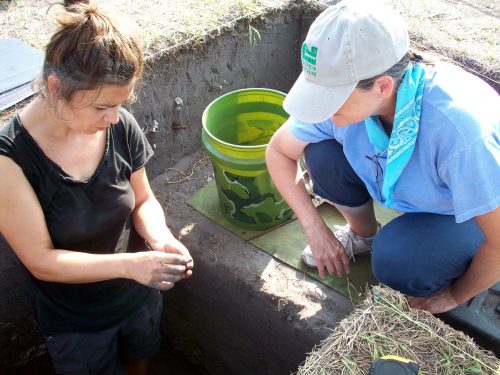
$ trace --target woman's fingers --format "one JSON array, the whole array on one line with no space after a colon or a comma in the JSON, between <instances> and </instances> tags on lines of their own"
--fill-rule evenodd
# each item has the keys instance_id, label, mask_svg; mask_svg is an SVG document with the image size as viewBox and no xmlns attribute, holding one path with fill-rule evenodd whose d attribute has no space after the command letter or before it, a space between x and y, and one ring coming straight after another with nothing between
<instances>
[{"instance_id":1,"label":"woman's fingers","mask_svg":"<svg viewBox=\"0 0 500 375\"><path fill-rule=\"evenodd\" d=\"M329 259L328 258L325 262L326 268L329 274L333 274L338 275L337 268L336 270L335 263ZM321 276L323 279L324 275L322 277L320 272L320 276Z\"/></svg>"},{"instance_id":2,"label":"woman's fingers","mask_svg":"<svg viewBox=\"0 0 500 375\"><path fill-rule=\"evenodd\" d=\"M168 290L174 287L175 283L183 279L183 273L176 274L164 273L160 273L156 275L155 276L153 280L149 285L150 286L157 289L164 290Z\"/></svg>"},{"instance_id":3,"label":"woman's fingers","mask_svg":"<svg viewBox=\"0 0 500 375\"><path fill-rule=\"evenodd\" d=\"M187 263L181 263L177 264L165 263L162 262L158 267L157 270L158 272L165 273L180 274L186 271L187 267L186 268Z\"/></svg>"},{"instance_id":4,"label":"woman's fingers","mask_svg":"<svg viewBox=\"0 0 500 375\"><path fill-rule=\"evenodd\" d=\"M350 272L350 267L349 258L346 253L344 248L342 246L341 259L341 264L342 262L344 272L347 274Z\"/></svg>"},{"instance_id":5,"label":"woman's fingers","mask_svg":"<svg viewBox=\"0 0 500 375\"><path fill-rule=\"evenodd\" d=\"M340 277L349 272L349 260L342 245L336 240L337 243L330 243L321 250L322 252L320 256L316 260L318 266L318 270L321 278L324 278L326 276L325 271L325 267L329 275L334 275Z\"/></svg>"},{"instance_id":6,"label":"woman's fingers","mask_svg":"<svg viewBox=\"0 0 500 375\"><path fill-rule=\"evenodd\" d=\"M162 281L160 282L159 282L154 285L152 285L153 288L161 290L168 290L173 288L175 284L174 282Z\"/></svg>"},{"instance_id":7,"label":"woman's fingers","mask_svg":"<svg viewBox=\"0 0 500 375\"><path fill-rule=\"evenodd\" d=\"M182 275L182 279L190 278L192 276L193 272L193 271L189 269L187 270Z\"/></svg>"},{"instance_id":8,"label":"woman's fingers","mask_svg":"<svg viewBox=\"0 0 500 375\"><path fill-rule=\"evenodd\" d=\"M162 251L172 254L177 254L181 255L185 257L187 261L186 266L186 271L183 275L183 279L191 277L193 271L191 271L194 267L194 262L190 254L188 249L179 241L174 238L167 243L163 246Z\"/></svg>"},{"instance_id":9,"label":"woman's fingers","mask_svg":"<svg viewBox=\"0 0 500 375\"><path fill-rule=\"evenodd\" d=\"M337 271L336 275L340 277L350 272L349 264L349 260L344 248L342 244L335 237L335 247L331 255Z\"/></svg>"},{"instance_id":10,"label":"woman's fingers","mask_svg":"<svg viewBox=\"0 0 500 375\"><path fill-rule=\"evenodd\" d=\"M325 225L310 231L307 233L309 245L315 259L320 277L323 278L326 276L325 267L328 274L335 275L340 277L349 272L350 270L348 257L343 246L330 229Z\"/></svg>"},{"instance_id":11,"label":"woman's fingers","mask_svg":"<svg viewBox=\"0 0 500 375\"><path fill-rule=\"evenodd\" d=\"M181 265L185 267L187 265L191 262L192 262L192 258L184 255L171 253L157 252L153 252L156 256L160 258L164 266L177 265Z\"/></svg>"},{"instance_id":12,"label":"woman's fingers","mask_svg":"<svg viewBox=\"0 0 500 375\"><path fill-rule=\"evenodd\" d=\"M193 272L188 268L192 259L183 255L170 253L166 253L158 251L147 251L149 252L136 253L140 260L133 268L133 279L142 284L162 290L171 289L177 281L187 277Z\"/></svg>"}]
</instances>

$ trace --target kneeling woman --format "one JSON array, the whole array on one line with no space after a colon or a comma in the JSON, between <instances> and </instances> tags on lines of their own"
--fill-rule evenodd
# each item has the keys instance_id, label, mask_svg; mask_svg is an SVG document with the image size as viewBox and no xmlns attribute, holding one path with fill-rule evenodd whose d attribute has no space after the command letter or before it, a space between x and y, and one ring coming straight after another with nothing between
<instances>
[{"instance_id":1,"label":"kneeling woman","mask_svg":"<svg viewBox=\"0 0 500 375\"><path fill-rule=\"evenodd\" d=\"M409 51L408 32L399 17L375 2L344 1L326 10L314 21L302 48L303 72L285 100L284 107L292 116L273 137L267 150L267 164L274 182L301 222L309 242L302 259L309 265L317 267L322 277L326 271L339 276L349 271L349 257L372 252L373 273L380 281L412 297L412 305L436 313L447 311L466 301L500 280L500 169L499 98L493 89L479 79L454 66L440 63L434 67L423 64ZM302 180L297 179L297 160L304 154L315 194L337 207L349 223L334 233L327 227L311 202ZM403 214L380 229L375 218L372 199Z\"/></svg>"}]
</instances>

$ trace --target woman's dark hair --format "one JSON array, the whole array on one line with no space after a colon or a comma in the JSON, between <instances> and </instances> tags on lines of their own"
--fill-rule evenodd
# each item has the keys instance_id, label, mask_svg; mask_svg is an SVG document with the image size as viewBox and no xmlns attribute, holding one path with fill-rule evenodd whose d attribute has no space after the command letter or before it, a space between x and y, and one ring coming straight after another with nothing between
<instances>
[{"instance_id":1,"label":"woman's dark hair","mask_svg":"<svg viewBox=\"0 0 500 375\"><path fill-rule=\"evenodd\" d=\"M65 11L56 18L60 26L47 44L42 79L42 86L46 89L48 76L55 74L61 82L57 96L68 102L76 91L100 89L104 85L108 84L119 85L126 85L142 76L144 61L140 42L136 35L123 25L119 25L114 19L99 11L91 1L64 0Z\"/></svg>"},{"instance_id":2,"label":"woman's dark hair","mask_svg":"<svg viewBox=\"0 0 500 375\"><path fill-rule=\"evenodd\" d=\"M424 59L422 56L410 50L405 55L400 61L390 68L384 72L380 74L370 78L363 80L359 81L356 87L361 89L368 90L372 88L374 83L379 77L384 76L391 76L399 84L405 73L408 68L410 62L418 63L423 62L423 63L432 64L432 62Z\"/></svg>"}]
</instances>

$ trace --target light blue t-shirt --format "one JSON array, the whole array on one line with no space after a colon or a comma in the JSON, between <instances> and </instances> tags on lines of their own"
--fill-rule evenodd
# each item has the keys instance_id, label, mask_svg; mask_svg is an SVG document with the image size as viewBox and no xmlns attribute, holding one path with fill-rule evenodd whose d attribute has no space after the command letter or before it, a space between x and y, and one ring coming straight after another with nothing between
<instances>
[{"instance_id":1,"label":"light blue t-shirt","mask_svg":"<svg viewBox=\"0 0 500 375\"><path fill-rule=\"evenodd\" d=\"M395 186L391 208L401 212L422 212L449 215L454 215L458 223L493 210L500 205L500 98L494 90L481 80L459 68L448 64L438 64L434 69L428 68L423 96L420 126L415 148L410 160L403 171ZM384 199L380 197L387 153L381 155L378 159L382 172L376 182L375 173L376 163L365 156L372 158L377 153L368 138L364 121L343 127L338 127L330 120L310 125L291 118L285 124L296 139L310 143L314 143L333 138L343 145L344 154L356 173L363 181L373 199L384 205Z\"/></svg>"}]
</instances>

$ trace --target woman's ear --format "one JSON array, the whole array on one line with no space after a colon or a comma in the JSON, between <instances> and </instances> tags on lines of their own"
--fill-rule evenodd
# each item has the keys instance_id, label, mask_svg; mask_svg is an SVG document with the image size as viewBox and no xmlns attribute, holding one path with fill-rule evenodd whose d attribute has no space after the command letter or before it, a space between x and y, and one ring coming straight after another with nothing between
<instances>
[{"instance_id":1,"label":"woman's ear","mask_svg":"<svg viewBox=\"0 0 500 375\"><path fill-rule=\"evenodd\" d=\"M378 93L382 98L386 99L391 97L395 89L395 83L394 79L391 76L385 75L376 79L375 83L377 90Z\"/></svg>"},{"instance_id":2,"label":"woman's ear","mask_svg":"<svg viewBox=\"0 0 500 375\"><path fill-rule=\"evenodd\" d=\"M58 98L60 95L61 86L61 82L59 78L54 74L50 74L47 79L47 90L50 97L54 98Z\"/></svg>"}]
</instances>

